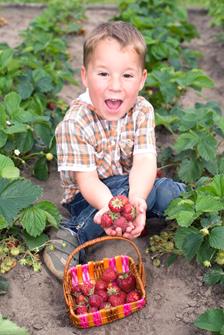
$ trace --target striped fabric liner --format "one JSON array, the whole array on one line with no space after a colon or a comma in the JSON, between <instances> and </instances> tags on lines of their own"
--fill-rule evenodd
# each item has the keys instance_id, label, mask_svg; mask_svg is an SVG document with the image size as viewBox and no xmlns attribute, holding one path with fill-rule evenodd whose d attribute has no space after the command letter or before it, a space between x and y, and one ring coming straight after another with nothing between
<instances>
[{"instance_id":1,"label":"striped fabric liner","mask_svg":"<svg viewBox=\"0 0 224 335\"><path fill-rule=\"evenodd\" d=\"M79 284L77 283L84 282L90 282L95 281L94 272L94 262L88 262L87 264L81 265L80 264L76 266L69 269L69 271L72 275L72 286L74 287ZM127 256L115 256L115 257L103 259L104 268L112 267L113 269L118 271L119 272L125 272L129 271L129 257Z\"/></svg>"}]
</instances>

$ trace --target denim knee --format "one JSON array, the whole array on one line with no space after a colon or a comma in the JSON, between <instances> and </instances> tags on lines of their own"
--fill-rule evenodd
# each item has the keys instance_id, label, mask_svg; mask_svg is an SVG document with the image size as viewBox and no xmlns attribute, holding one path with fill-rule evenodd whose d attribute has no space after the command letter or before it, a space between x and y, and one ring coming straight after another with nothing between
<instances>
[{"instance_id":1,"label":"denim knee","mask_svg":"<svg viewBox=\"0 0 224 335\"><path fill-rule=\"evenodd\" d=\"M161 178L157 184L156 187L156 199L153 209L152 207L152 212L153 212L159 216L162 216L172 200L180 196L181 193L185 191L186 187L183 183L176 182L173 180L169 178Z\"/></svg>"}]
</instances>

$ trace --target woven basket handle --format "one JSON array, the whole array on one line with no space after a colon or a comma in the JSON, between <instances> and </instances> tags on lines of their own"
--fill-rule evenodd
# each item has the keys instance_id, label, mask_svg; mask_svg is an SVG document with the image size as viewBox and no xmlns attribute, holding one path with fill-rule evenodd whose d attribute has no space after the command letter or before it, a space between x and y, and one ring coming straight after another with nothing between
<instances>
[{"instance_id":1,"label":"woven basket handle","mask_svg":"<svg viewBox=\"0 0 224 335\"><path fill-rule=\"evenodd\" d=\"M137 254L138 258L137 270L142 281L144 286L145 286L146 281L145 278L144 266L143 265L141 254L136 244L131 240L127 238L116 236L110 237L112 236L103 236L105 237L100 237L93 240L88 241L80 245L71 252L67 259L64 270L64 278L66 278L67 274L70 264L73 259L74 255L84 248L110 240L122 240L127 242L131 244Z\"/></svg>"}]
</instances>

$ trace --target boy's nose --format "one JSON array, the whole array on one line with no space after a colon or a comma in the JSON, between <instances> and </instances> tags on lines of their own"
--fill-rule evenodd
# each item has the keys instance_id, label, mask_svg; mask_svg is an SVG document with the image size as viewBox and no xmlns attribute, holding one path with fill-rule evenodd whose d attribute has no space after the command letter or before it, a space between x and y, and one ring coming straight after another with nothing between
<instances>
[{"instance_id":1,"label":"boy's nose","mask_svg":"<svg viewBox=\"0 0 224 335\"><path fill-rule=\"evenodd\" d=\"M119 91L121 88L121 84L120 79L116 77L112 77L110 83L110 89L114 91Z\"/></svg>"}]
</instances>

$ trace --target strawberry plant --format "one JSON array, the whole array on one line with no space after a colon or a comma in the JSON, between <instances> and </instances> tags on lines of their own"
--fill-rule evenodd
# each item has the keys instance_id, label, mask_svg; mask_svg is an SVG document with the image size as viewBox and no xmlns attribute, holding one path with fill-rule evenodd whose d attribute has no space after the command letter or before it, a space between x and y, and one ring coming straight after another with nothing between
<instances>
[{"instance_id":1,"label":"strawberry plant","mask_svg":"<svg viewBox=\"0 0 224 335\"><path fill-rule=\"evenodd\" d=\"M173 145L169 146L163 151L160 154L159 160L163 164L173 165L177 171L178 177L185 182L192 183L197 180L202 176L213 176L220 173L224 173L224 164L223 153L221 149L224 137L224 119L221 113L221 110L217 104L210 102L206 104L197 103L194 108L189 108L185 110L179 107L175 107L171 112L172 117L168 119L164 112L158 115L159 124L165 125L174 134L176 139Z\"/></svg>"},{"instance_id":2,"label":"strawberry plant","mask_svg":"<svg viewBox=\"0 0 224 335\"><path fill-rule=\"evenodd\" d=\"M120 19L130 22L140 30L144 37L147 45L146 65L149 75L145 84L144 93L150 100L156 108L163 107L167 110L176 103L177 99L187 88L191 87L200 91L203 87L213 87L213 82L202 71L196 68L199 54L183 46L183 42L188 41L197 36L197 32L194 26L188 22L186 11L178 6L176 2L171 0L159 1L152 0L148 1L140 0L136 1L122 0L119 5L120 13L115 19Z\"/></svg>"},{"instance_id":3,"label":"strawberry plant","mask_svg":"<svg viewBox=\"0 0 224 335\"><path fill-rule=\"evenodd\" d=\"M0 313L0 331L2 334L19 335L29 335L28 331L25 328L17 326L14 322L11 321L6 318L4 318Z\"/></svg>"},{"instance_id":4,"label":"strawberry plant","mask_svg":"<svg viewBox=\"0 0 224 335\"><path fill-rule=\"evenodd\" d=\"M190 261L194 258L197 262L206 267L216 266L221 263L221 259L224 249L224 226L223 222L224 212L224 175L217 175L212 178L201 178L192 190L182 194L182 196L172 201L167 210L166 211L167 219L176 221L178 225L175 235L175 247L180 250L183 255Z\"/></svg>"},{"instance_id":5,"label":"strawberry plant","mask_svg":"<svg viewBox=\"0 0 224 335\"><path fill-rule=\"evenodd\" d=\"M48 240L48 236L44 232L48 226L52 226L58 228L60 217L59 211L54 204L46 200L36 202L38 198L42 195L42 189L38 186L34 185L30 181L20 177L18 168L15 167L13 161L8 157L0 154L0 229L1 233L0 252L0 271L4 273L8 271L17 264L17 255L21 264L31 266L36 270L40 270L40 261L37 252L45 245Z\"/></svg>"}]
</instances>

